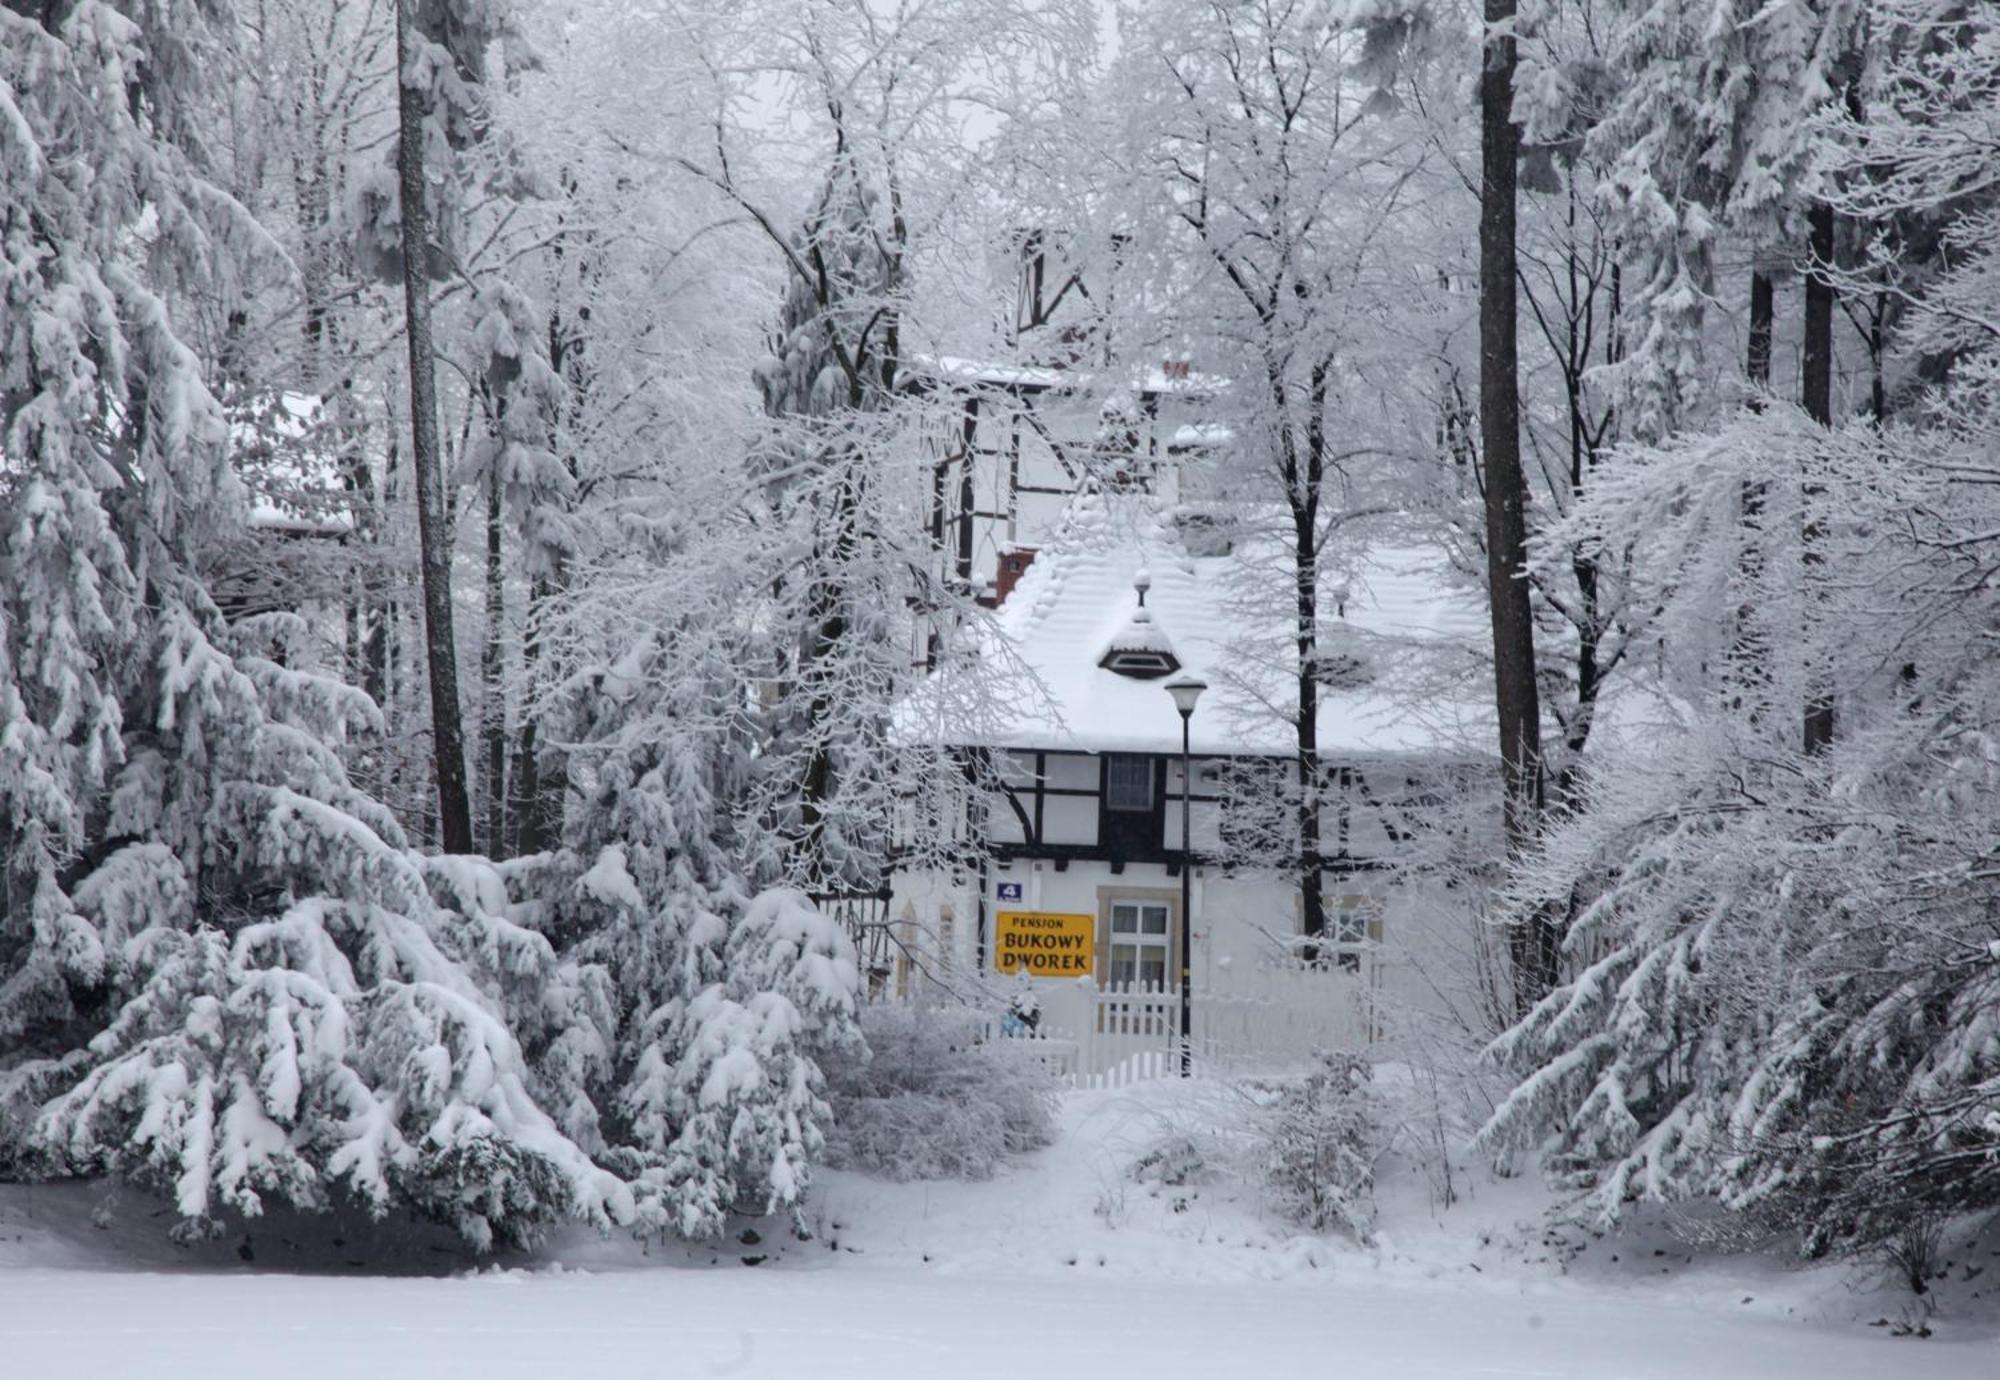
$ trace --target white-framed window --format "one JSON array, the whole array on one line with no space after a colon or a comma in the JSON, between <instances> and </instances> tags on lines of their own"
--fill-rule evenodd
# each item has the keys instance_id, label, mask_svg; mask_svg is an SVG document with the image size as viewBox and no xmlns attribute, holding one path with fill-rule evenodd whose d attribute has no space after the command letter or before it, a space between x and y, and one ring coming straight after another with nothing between
<instances>
[{"instance_id":1,"label":"white-framed window","mask_svg":"<svg viewBox=\"0 0 2000 1380\"><path fill-rule=\"evenodd\" d=\"M1171 908L1167 902L1139 899L1114 899L1110 902L1107 950L1108 981L1113 987L1164 990L1168 981L1171 947Z\"/></svg>"},{"instance_id":2,"label":"white-framed window","mask_svg":"<svg viewBox=\"0 0 2000 1380\"><path fill-rule=\"evenodd\" d=\"M1360 971L1365 956L1381 942L1383 902L1377 897L1355 894L1343 894L1332 897L1328 912L1327 933L1331 940L1336 965L1345 971Z\"/></svg>"}]
</instances>

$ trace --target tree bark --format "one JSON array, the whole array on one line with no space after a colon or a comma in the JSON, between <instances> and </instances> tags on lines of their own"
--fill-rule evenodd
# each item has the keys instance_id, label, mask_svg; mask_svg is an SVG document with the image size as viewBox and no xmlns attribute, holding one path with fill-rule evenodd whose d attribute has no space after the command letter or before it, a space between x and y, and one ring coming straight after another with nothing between
<instances>
[{"instance_id":1,"label":"tree bark","mask_svg":"<svg viewBox=\"0 0 2000 1380\"><path fill-rule=\"evenodd\" d=\"M1832 399L1834 288L1824 272L1833 265L1835 248L1834 212L1830 206L1820 202L1809 209L1810 263L1806 279L1801 401L1806 412L1823 427L1832 426ZM1817 674L1810 681L1804 715L1802 744L1808 755L1827 749L1835 734L1835 710L1831 690ZM1809 587L1825 560L1818 547L1824 535L1817 522L1809 521L1805 531L1805 557ZM1815 491L1809 487L1807 497L1809 504Z\"/></svg>"},{"instance_id":2,"label":"tree bark","mask_svg":"<svg viewBox=\"0 0 2000 1380\"><path fill-rule=\"evenodd\" d=\"M507 722L504 677L504 504L498 456L487 475L485 522L485 633L482 644L481 669L484 709L481 733L484 741L485 846L490 857L505 857L507 846Z\"/></svg>"},{"instance_id":3,"label":"tree bark","mask_svg":"<svg viewBox=\"0 0 2000 1380\"><path fill-rule=\"evenodd\" d=\"M539 735L539 714L530 704L522 711L515 754L511 848L516 855L531 855L555 847L561 832L562 793L567 777L559 762L553 762L545 772ZM537 685L544 654L548 620L552 617L559 576L554 579L537 578L531 581L523 646L523 683L531 688Z\"/></svg>"},{"instance_id":4,"label":"tree bark","mask_svg":"<svg viewBox=\"0 0 2000 1380\"><path fill-rule=\"evenodd\" d=\"M1775 320L1774 281L1762 271L1753 269L1750 286L1749 325L1745 364L1747 378L1754 390L1749 406L1761 412L1770 386ZM1747 600L1737 608L1734 653L1737 703L1750 702L1753 714L1762 707L1761 693L1768 685L1769 642L1757 622L1755 602ZM1747 532L1739 567L1745 589L1755 592L1761 585L1765 570L1759 530L1767 502L1767 487L1762 481L1746 481L1742 488L1742 514Z\"/></svg>"},{"instance_id":5,"label":"tree bark","mask_svg":"<svg viewBox=\"0 0 2000 1380\"><path fill-rule=\"evenodd\" d=\"M1832 387L1834 288L1824 272L1834 261L1834 213L1829 205L1816 204L1809 210L1810 263L1805 286L1805 309L1801 401L1806 413L1823 426L1832 426Z\"/></svg>"},{"instance_id":6,"label":"tree bark","mask_svg":"<svg viewBox=\"0 0 2000 1380\"><path fill-rule=\"evenodd\" d=\"M1297 815L1301 918L1301 933L1310 940L1325 932L1324 863L1322 846L1324 777L1318 744L1317 723L1320 658L1318 641L1319 515L1326 468L1325 414L1331 377L1331 360L1322 360L1312 370L1304 451L1289 478L1288 490L1294 526L1297 700L1295 725L1299 798ZM1318 949L1308 944L1307 957L1317 958Z\"/></svg>"},{"instance_id":7,"label":"tree bark","mask_svg":"<svg viewBox=\"0 0 2000 1380\"><path fill-rule=\"evenodd\" d=\"M1770 383L1774 333L1774 283L1767 274L1753 269L1750 287L1750 312L1746 372L1749 381L1760 391L1768 390Z\"/></svg>"},{"instance_id":8,"label":"tree bark","mask_svg":"<svg viewBox=\"0 0 2000 1380\"><path fill-rule=\"evenodd\" d=\"M1516 208L1519 132L1511 116L1517 60L1515 0L1485 0L1486 29L1480 86L1482 176L1480 196L1480 416L1484 476L1489 595L1494 653L1495 693L1503 781L1505 837L1512 857L1524 852L1539 833L1543 788L1532 610L1526 570L1526 487L1520 459L1516 265ZM1515 927L1510 942L1517 1009L1525 1011L1552 988L1556 976L1559 937L1553 913L1541 910Z\"/></svg>"},{"instance_id":9,"label":"tree bark","mask_svg":"<svg viewBox=\"0 0 2000 1380\"><path fill-rule=\"evenodd\" d=\"M404 281L410 377L412 454L418 517L421 576L433 725L433 745L441 843L445 853L470 853L473 847L453 625L451 581L452 535L445 508L428 281L429 217L425 194L424 133L430 102L428 92L411 84L408 77L413 51L415 0L398 0L396 39L398 67L398 160Z\"/></svg>"}]
</instances>

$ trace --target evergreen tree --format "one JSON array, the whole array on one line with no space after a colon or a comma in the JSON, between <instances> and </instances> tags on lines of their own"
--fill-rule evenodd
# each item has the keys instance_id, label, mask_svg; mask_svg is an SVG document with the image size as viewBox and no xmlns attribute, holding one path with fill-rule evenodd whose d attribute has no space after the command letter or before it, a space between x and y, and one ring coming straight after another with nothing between
<instances>
[{"instance_id":1,"label":"evergreen tree","mask_svg":"<svg viewBox=\"0 0 2000 1380\"><path fill-rule=\"evenodd\" d=\"M626 1188L595 1165L538 1104L501 992L528 985L559 1007L573 995L547 941L494 914L439 903L437 873L408 854L397 822L348 783L340 753L351 734L380 727L367 697L311 670L303 623L283 614L226 629L196 573L199 554L227 540L244 518L223 415L170 317L168 293L230 272L226 254L254 233L176 145L194 75L187 54L219 40L191 6L120 8L84 0L40 23L0 9L0 40L14 115L4 168L6 237L0 351L6 472L0 479L0 836L6 883L0 901L0 1142L9 1161L70 1173L118 1169L165 1184L189 1224L259 1211L268 1197L321 1208L335 1197L438 1216L480 1247L570 1213L602 1222L630 1215Z\"/></svg>"}]
</instances>

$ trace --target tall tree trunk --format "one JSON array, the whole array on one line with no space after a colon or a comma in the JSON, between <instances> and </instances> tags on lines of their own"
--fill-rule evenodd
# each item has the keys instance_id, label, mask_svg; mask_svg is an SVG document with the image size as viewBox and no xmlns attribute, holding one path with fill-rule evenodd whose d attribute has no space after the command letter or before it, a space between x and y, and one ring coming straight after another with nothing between
<instances>
[{"instance_id":1,"label":"tall tree trunk","mask_svg":"<svg viewBox=\"0 0 2000 1380\"><path fill-rule=\"evenodd\" d=\"M829 857L825 812L838 786L832 748L825 736L839 690L831 664L849 633L847 581L858 549L856 528L860 500L857 456L845 455L836 462L842 472L825 528L826 542L817 553L817 567L806 596L810 629L806 657L799 676L809 693L805 730L809 747L800 785L801 847L809 886L817 891L831 891L851 879L849 860Z\"/></svg>"},{"instance_id":2,"label":"tall tree trunk","mask_svg":"<svg viewBox=\"0 0 2000 1380\"><path fill-rule=\"evenodd\" d=\"M1774 333L1774 285L1770 275L1753 269L1750 286L1750 311L1748 344L1746 358L1746 373L1750 383L1760 391L1768 390L1770 383Z\"/></svg>"},{"instance_id":3,"label":"tall tree trunk","mask_svg":"<svg viewBox=\"0 0 2000 1380\"><path fill-rule=\"evenodd\" d=\"M561 575L551 578L535 577L530 584L523 649L523 684L530 687L530 703L523 704L515 752L510 820L514 834L509 845L515 855L531 855L554 847L560 835L562 797L565 775L555 763L545 773L539 736L539 714L532 705L532 691L539 681L544 655L548 620L553 616L555 597Z\"/></svg>"},{"instance_id":4,"label":"tall tree trunk","mask_svg":"<svg viewBox=\"0 0 2000 1380\"><path fill-rule=\"evenodd\" d=\"M1321 651L1318 644L1319 515L1326 465L1325 418L1333 361L1316 361L1309 382L1307 431L1302 455L1289 467L1288 492L1294 525L1295 619L1297 666L1296 746L1297 750L1300 906L1302 934L1312 940L1325 932L1324 863L1322 844L1324 775L1318 745L1317 720ZM1277 415L1283 416L1283 392L1273 399L1280 404ZM1307 956L1317 958L1317 950L1308 945Z\"/></svg>"},{"instance_id":5,"label":"tall tree trunk","mask_svg":"<svg viewBox=\"0 0 2000 1380\"><path fill-rule=\"evenodd\" d=\"M1322 781L1317 736L1317 555L1314 526L1306 515L1295 512L1297 649L1298 655L1296 730L1299 846L1298 857L1302 934L1310 940L1325 933L1324 869L1321 846L1322 824Z\"/></svg>"},{"instance_id":6,"label":"tall tree trunk","mask_svg":"<svg viewBox=\"0 0 2000 1380\"><path fill-rule=\"evenodd\" d=\"M507 844L507 722L505 698L503 637L505 614L504 597L503 490L498 456L487 474L484 584L486 625L481 654L483 700L484 788L486 811L485 846L489 856L505 857Z\"/></svg>"},{"instance_id":7,"label":"tall tree trunk","mask_svg":"<svg viewBox=\"0 0 2000 1380\"><path fill-rule=\"evenodd\" d=\"M1749 406L1760 411L1770 386L1775 322L1775 292L1772 277L1754 268L1750 284L1749 324L1745 363L1746 376L1754 391ZM1761 690L1768 682L1769 642L1757 624L1756 605L1748 599L1737 608L1734 654L1736 679L1740 687L1736 702L1751 701L1753 714L1760 712ZM1745 589L1755 591L1761 585L1765 569L1759 531L1768 496L1766 485L1761 481L1745 481L1740 502L1747 534L1739 564Z\"/></svg>"},{"instance_id":8,"label":"tall tree trunk","mask_svg":"<svg viewBox=\"0 0 2000 1380\"><path fill-rule=\"evenodd\" d=\"M416 0L397 0L398 115L399 119L398 160L404 281L410 377L412 455L416 494L440 835L445 853L470 853L473 847L451 603L452 531L447 519L439 431L428 278L429 218L425 192L424 137L430 102L428 91L411 82Z\"/></svg>"},{"instance_id":9,"label":"tall tree trunk","mask_svg":"<svg viewBox=\"0 0 2000 1380\"><path fill-rule=\"evenodd\" d=\"M1835 243L1834 211L1822 202L1809 209L1811 263L1806 278L1801 400L1805 411L1824 428L1832 426L1832 399L1834 288L1826 273L1834 263ZM1830 688L1818 672L1810 674L1803 726L1803 749L1810 755L1830 746L1835 732L1835 709ZM1824 557L1819 548L1824 534L1816 522L1809 522L1805 532L1805 557L1809 587L1823 567ZM1808 490L1807 498L1810 503L1815 491Z\"/></svg>"},{"instance_id":10,"label":"tall tree trunk","mask_svg":"<svg viewBox=\"0 0 2000 1380\"><path fill-rule=\"evenodd\" d=\"M1486 27L1480 88L1482 169L1480 229L1480 407L1489 587L1499 741L1502 762L1505 833L1510 855L1520 855L1538 835L1542 803L1542 772L1532 612L1526 569L1526 486L1520 459L1516 267L1516 205L1519 133L1511 117L1517 60L1515 0L1485 0ZM1517 1008L1525 1011L1555 984L1559 938L1553 913L1539 911L1514 929L1510 943Z\"/></svg>"}]
</instances>

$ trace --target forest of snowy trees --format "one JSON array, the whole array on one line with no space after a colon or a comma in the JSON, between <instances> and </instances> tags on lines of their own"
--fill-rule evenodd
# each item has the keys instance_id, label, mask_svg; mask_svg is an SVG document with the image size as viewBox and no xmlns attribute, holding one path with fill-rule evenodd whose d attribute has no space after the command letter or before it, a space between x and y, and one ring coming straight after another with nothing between
<instances>
[{"instance_id":1,"label":"forest of snowy trees","mask_svg":"<svg viewBox=\"0 0 2000 1380\"><path fill-rule=\"evenodd\" d=\"M1807 1223L1810 1250L1868 1248L2000 1201L2000 15L1984 0L1146 0L310 0L0 0L0 1177L131 1175L166 1190L191 1233L275 1203L435 1217L481 1248L573 1218L650 1234L717 1236L731 1213L798 1209L829 1137L828 1077L867 1058L854 944L813 898L873 892L893 865L890 821L969 789L944 730L987 713L977 586L940 574L925 526L925 450L951 416L911 375L940 355L1092 365L1105 387L1170 359L1228 383L1207 403L1219 435L1183 491L1239 501L1281 555L1242 595L1293 629L1295 765L1261 845L1300 879L1304 932L1321 931L1317 689L1352 671L1322 601L1352 532L1434 546L1493 614L1485 653L1418 678L1492 696L1491 778L1451 805L1421 863L1450 877L1501 966L1468 1035L1497 1091L1479 1153L1549 1172L1605 1223L1635 1200L1715 1199L1751 1232ZM1080 292L1061 360L1024 358L1015 315L1016 255L1027 230L1058 232ZM965 868L965 838L903 838Z\"/></svg>"}]
</instances>

